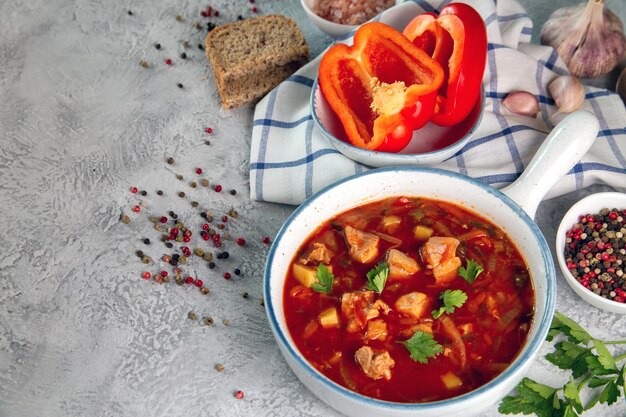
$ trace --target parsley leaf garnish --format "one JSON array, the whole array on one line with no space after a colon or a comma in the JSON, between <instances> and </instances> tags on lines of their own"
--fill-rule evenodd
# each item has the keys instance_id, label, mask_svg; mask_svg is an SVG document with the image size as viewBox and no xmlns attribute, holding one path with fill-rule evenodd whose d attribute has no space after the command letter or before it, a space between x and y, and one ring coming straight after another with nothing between
<instances>
[{"instance_id":1,"label":"parsley leaf garnish","mask_svg":"<svg viewBox=\"0 0 626 417\"><path fill-rule=\"evenodd\" d=\"M555 336L563 339L554 345L554 351L546 355L547 360L562 369L572 371L568 382L558 389L541 384L525 377L516 388L517 396L506 396L500 404L499 411L504 414L534 414L540 417L576 417L600 403L614 404L626 389L624 385L626 378L626 365L617 365L626 359L626 354L614 357L606 345L624 344L626 341L604 341L593 337L581 326L573 320L556 311L547 340L551 341ZM582 398L593 398L584 406L582 402L581 393L586 387L588 392Z\"/></svg>"},{"instance_id":2,"label":"parsley leaf garnish","mask_svg":"<svg viewBox=\"0 0 626 417\"><path fill-rule=\"evenodd\" d=\"M431 334L421 331L417 331L411 338L402 343L408 350L413 361L417 361L423 364L427 363L429 358L434 357L443 351L443 347L435 340Z\"/></svg>"},{"instance_id":3,"label":"parsley leaf garnish","mask_svg":"<svg viewBox=\"0 0 626 417\"><path fill-rule=\"evenodd\" d=\"M444 312L450 314L454 312L455 308L461 307L466 301L468 297L462 290L446 290L440 294L439 298L443 301L443 305L437 310L433 310L432 314L435 319L439 318Z\"/></svg>"},{"instance_id":4,"label":"parsley leaf garnish","mask_svg":"<svg viewBox=\"0 0 626 417\"><path fill-rule=\"evenodd\" d=\"M315 277L317 281L312 284L311 287L315 292L323 292L327 294L331 294L332 290L334 276L324 264L319 264L316 271Z\"/></svg>"},{"instance_id":5,"label":"parsley leaf garnish","mask_svg":"<svg viewBox=\"0 0 626 417\"><path fill-rule=\"evenodd\" d=\"M369 290L377 291L378 293L382 293L388 277L389 275L389 266L385 261L381 261L376 267L372 269L367 273L367 278L368 282L365 287Z\"/></svg>"},{"instance_id":6,"label":"parsley leaf garnish","mask_svg":"<svg viewBox=\"0 0 626 417\"><path fill-rule=\"evenodd\" d=\"M473 283L481 272L485 269L479 264L475 261L471 259L467 259L467 269L461 266L458 270L458 274L469 283Z\"/></svg>"}]
</instances>

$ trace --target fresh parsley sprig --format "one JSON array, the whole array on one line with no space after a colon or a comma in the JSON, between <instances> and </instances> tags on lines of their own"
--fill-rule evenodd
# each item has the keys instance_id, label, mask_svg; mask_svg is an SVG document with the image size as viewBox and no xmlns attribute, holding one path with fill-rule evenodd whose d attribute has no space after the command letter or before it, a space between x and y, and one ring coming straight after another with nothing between
<instances>
[{"instance_id":1,"label":"fresh parsley sprig","mask_svg":"<svg viewBox=\"0 0 626 417\"><path fill-rule=\"evenodd\" d=\"M366 289L376 291L380 294L383 290L389 275L389 266L385 261L381 261L376 267L372 269L367 273L367 278L368 282L366 285Z\"/></svg>"},{"instance_id":2,"label":"fresh parsley sprig","mask_svg":"<svg viewBox=\"0 0 626 417\"><path fill-rule=\"evenodd\" d=\"M333 284L334 276L330 271L327 266L323 264L319 264L316 271L315 277L317 282L312 283L311 288L313 291L322 293L331 294L332 292L332 288Z\"/></svg>"},{"instance_id":3,"label":"fresh parsley sprig","mask_svg":"<svg viewBox=\"0 0 626 417\"><path fill-rule=\"evenodd\" d=\"M478 276L484 269L479 263L471 259L467 259L467 267L465 268L461 266L458 270L458 274L469 283L471 284L475 281Z\"/></svg>"},{"instance_id":4,"label":"fresh parsley sprig","mask_svg":"<svg viewBox=\"0 0 626 417\"><path fill-rule=\"evenodd\" d=\"M421 331L417 331L411 338L402 343L408 350L413 361L417 361L423 364L427 363L429 358L433 358L443 351L443 347L436 341L431 334Z\"/></svg>"},{"instance_id":5,"label":"fresh parsley sprig","mask_svg":"<svg viewBox=\"0 0 626 417\"><path fill-rule=\"evenodd\" d=\"M615 357L608 350L607 345L616 344L626 344L626 340L606 341L595 338L576 322L556 311L547 340L552 341L556 335L566 337L554 345L555 350L545 356L547 360L561 369L572 371L569 381L561 387L553 387L538 383L526 377L516 387L517 396L506 396L500 404L499 411L503 414L534 414L540 417L576 417L600 403L613 404L621 396L626 394L626 365L619 366L619 363L626 359L626 354ZM584 405L579 395L585 387L591 391L592 400Z\"/></svg>"},{"instance_id":6,"label":"fresh parsley sprig","mask_svg":"<svg viewBox=\"0 0 626 417\"><path fill-rule=\"evenodd\" d=\"M444 312L450 314L454 312L455 308L460 308L466 301L468 297L467 297L466 293L461 290L446 290L441 293L439 297L443 302L443 305L438 309L432 311L432 316L436 319L440 317Z\"/></svg>"}]
</instances>

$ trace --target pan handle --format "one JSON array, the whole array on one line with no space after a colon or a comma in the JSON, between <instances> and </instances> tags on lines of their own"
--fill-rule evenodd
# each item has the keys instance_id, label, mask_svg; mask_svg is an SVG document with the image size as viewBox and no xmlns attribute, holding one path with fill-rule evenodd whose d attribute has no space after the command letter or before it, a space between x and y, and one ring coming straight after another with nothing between
<instances>
[{"instance_id":1,"label":"pan handle","mask_svg":"<svg viewBox=\"0 0 626 417\"><path fill-rule=\"evenodd\" d=\"M591 113L583 110L579 110L570 114L557 124L544 141L522 174L515 182L501 190L505 194L517 203L530 217L534 218L538 206L542 199L552 186L566 174L586 153L594 142L599 130L599 123L596 117Z\"/></svg>"}]
</instances>

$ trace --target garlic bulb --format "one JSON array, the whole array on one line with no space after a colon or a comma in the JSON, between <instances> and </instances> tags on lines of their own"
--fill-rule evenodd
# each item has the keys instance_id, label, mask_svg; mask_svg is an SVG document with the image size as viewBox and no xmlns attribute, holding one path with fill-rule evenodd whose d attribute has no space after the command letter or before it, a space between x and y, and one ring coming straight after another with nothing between
<instances>
[{"instance_id":1,"label":"garlic bulb","mask_svg":"<svg viewBox=\"0 0 626 417\"><path fill-rule=\"evenodd\" d=\"M578 78L571 76L559 76L549 84L548 89L550 94L555 101L558 108L559 109L557 113L568 113L578 110L584 102L585 94L584 86Z\"/></svg>"},{"instance_id":2,"label":"garlic bulb","mask_svg":"<svg viewBox=\"0 0 626 417\"><path fill-rule=\"evenodd\" d=\"M604 6L604 0L588 0L587 4L582 3L576 6L562 8L555 11L544 25L541 32L541 43L554 47L565 62L572 74L578 77L597 77L608 73L622 61L626 52L626 39L622 22L614 13Z\"/></svg>"},{"instance_id":3,"label":"garlic bulb","mask_svg":"<svg viewBox=\"0 0 626 417\"><path fill-rule=\"evenodd\" d=\"M539 104L537 98L531 93L524 91L519 91L508 94L505 98L502 103L507 109L514 113L531 117L536 117L540 110Z\"/></svg>"}]
</instances>

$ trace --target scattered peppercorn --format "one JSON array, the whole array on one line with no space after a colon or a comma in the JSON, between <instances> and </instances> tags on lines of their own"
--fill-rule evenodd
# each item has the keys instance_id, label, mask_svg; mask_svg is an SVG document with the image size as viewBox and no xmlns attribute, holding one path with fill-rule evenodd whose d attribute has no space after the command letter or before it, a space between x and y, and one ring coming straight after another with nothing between
<instances>
[{"instance_id":1,"label":"scattered peppercorn","mask_svg":"<svg viewBox=\"0 0 626 417\"><path fill-rule=\"evenodd\" d=\"M142 277L145 279L150 279L151 275L151 273L147 271L146 271L142 273Z\"/></svg>"},{"instance_id":2,"label":"scattered peppercorn","mask_svg":"<svg viewBox=\"0 0 626 417\"><path fill-rule=\"evenodd\" d=\"M204 324L208 326L212 326L214 323L214 321L212 317L208 316L206 317L204 317L203 320Z\"/></svg>"},{"instance_id":3,"label":"scattered peppercorn","mask_svg":"<svg viewBox=\"0 0 626 417\"><path fill-rule=\"evenodd\" d=\"M264 236L266 237L263 237L262 242L265 244L269 244L270 242L270 238L268 236Z\"/></svg>"},{"instance_id":4,"label":"scattered peppercorn","mask_svg":"<svg viewBox=\"0 0 626 417\"><path fill-rule=\"evenodd\" d=\"M245 299L249 298L249 294L246 292L245 291L242 295L243 298Z\"/></svg>"},{"instance_id":5,"label":"scattered peppercorn","mask_svg":"<svg viewBox=\"0 0 626 417\"><path fill-rule=\"evenodd\" d=\"M231 274L229 272L225 272L223 275L224 279L228 279L227 280L231 278Z\"/></svg>"},{"instance_id":6,"label":"scattered peppercorn","mask_svg":"<svg viewBox=\"0 0 626 417\"><path fill-rule=\"evenodd\" d=\"M222 190L222 186L218 184L216 186L215 184L214 190L217 192L221 192Z\"/></svg>"},{"instance_id":7,"label":"scattered peppercorn","mask_svg":"<svg viewBox=\"0 0 626 417\"><path fill-rule=\"evenodd\" d=\"M223 372L225 368L224 365L220 364L216 364L215 366L215 370L217 370L219 372Z\"/></svg>"},{"instance_id":8,"label":"scattered peppercorn","mask_svg":"<svg viewBox=\"0 0 626 417\"><path fill-rule=\"evenodd\" d=\"M223 251L225 252L222 252L223 259L228 259L229 257L229 253L227 251Z\"/></svg>"},{"instance_id":9,"label":"scattered peppercorn","mask_svg":"<svg viewBox=\"0 0 626 417\"><path fill-rule=\"evenodd\" d=\"M140 194L143 196L147 196L147 191L143 190L142 190Z\"/></svg>"},{"instance_id":10,"label":"scattered peppercorn","mask_svg":"<svg viewBox=\"0 0 626 417\"><path fill-rule=\"evenodd\" d=\"M206 295L207 294L210 292L208 288L206 287L202 287L200 290L202 294Z\"/></svg>"},{"instance_id":11,"label":"scattered peppercorn","mask_svg":"<svg viewBox=\"0 0 626 417\"><path fill-rule=\"evenodd\" d=\"M235 272L233 273L238 276L242 273L241 272L239 268L235 268L233 272Z\"/></svg>"},{"instance_id":12,"label":"scattered peppercorn","mask_svg":"<svg viewBox=\"0 0 626 417\"><path fill-rule=\"evenodd\" d=\"M207 25L207 29L209 32L213 30L214 28L215 30L216 25L212 22L208 22ZM216 14L217 16L217 11Z\"/></svg>"},{"instance_id":13,"label":"scattered peppercorn","mask_svg":"<svg viewBox=\"0 0 626 417\"><path fill-rule=\"evenodd\" d=\"M144 238L143 241L144 244L149 245L151 242L149 238Z\"/></svg>"},{"instance_id":14,"label":"scattered peppercorn","mask_svg":"<svg viewBox=\"0 0 626 417\"><path fill-rule=\"evenodd\" d=\"M237 390L234 394L235 398L239 399L240 400L244 398L244 392L240 390Z\"/></svg>"},{"instance_id":15,"label":"scattered peppercorn","mask_svg":"<svg viewBox=\"0 0 626 417\"><path fill-rule=\"evenodd\" d=\"M177 174L176 177L177 179L182 181L184 178L184 176L179 174Z\"/></svg>"},{"instance_id":16,"label":"scattered peppercorn","mask_svg":"<svg viewBox=\"0 0 626 417\"><path fill-rule=\"evenodd\" d=\"M206 129L205 127L205 132L209 134L210 134L214 131L213 130L211 127L207 127Z\"/></svg>"},{"instance_id":17,"label":"scattered peppercorn","mask_svg":"<svg viewBox=\"0 0 626 417\"><path fill-rule=\"evenodd\" d=\"M160 196L164 195L163 194L163 191L162 190L159 190L155 193Z\"/></svg>"},{"instance_id":18,"label":"scattered peppercorn","mask_svg":"<svg viewBox=\"0 0 626 417\"><path fill-rule=\"evenodd\" d=\"M183 19L180 15L176 15L175 20L179 22L182 22L183 20Z\"/></svg>"},{"instance_id":19,"label":"scattered peppercorn","mask_svg":"<svg viewBox=\"0 0 626 417\"><path fill-rule=\"evenodd\" d=\"M208 268L210 269L214 269L216 265L214 262L209 262L208 264Z\"/></svg>"},{"instance_id":20,"label":"scattered peppercorn","mask_svg":"<svg viewBox=\"0 0 626 417\"><path fill-rule=\"evenodd\" d=\"M205 140L205 145L211 145L211 142L209 140Z\"/></svg>"},{"instance_id":21,"label":"scattered peppercorn","mask_svg":"<svg viewBox=\"0 0 626 417\"><path fill-rule=\"evenodd\" d=\"M188 41L183 41L183 43L182 44L185 49L188 49L190 46Z\"/></svg>"},{"instance_id":22,"label":"scattered peppercorn","mask_svg":"<svg viewBox=\"0 0 626 417\"><path fill-rule=\"evenodd\" d=\"M178 83L177 86L180 90L181 89L185 86L181 83Z\"/></svg>"},{"instance_id":23,"label":"scattered peppercorn","mask_svg":"<svg viewBox=\"0 0 626 417\"><path fill-rule=\"evenodd\" d=\"M195 181L191 181L189 184L191 188L195 188L197 187L197 183Z\"/></svg>"},{"instance_id":24,"label":"scattered peppercorn","mask_svg":"<svg viewBox=\"0 0 626 417\"><path fill-rule=\"evenodd\" d=\"M237 245L241 246L245 245L246 241L243 237L238 237L236 240Z\"/></svg>"},{"instance_id":25,"label":"scattered peppercorn","mask_svg":"<svg viewBox=\"0 0 626 417\"><path fill-rule=\"evenodd\" d=\"M258 11L257 7L255 6L256 7L252 7L252 9L251 9L253 13L257 13Z\"/></svg>"},{"instance_id":26,"label":"scattered peppercorn","mask_svg":"<svg viewBox=\"0 0 626 417\"><path fill-rule=\"evenodd\" d=\"M172 165L174 162L174 158L170 157L167 159L167 163L170 165Z\"/></svg>"},{"instance_id":27,"label":"scattered peppercorn","mask_svg":"<svg viewBox=\"0 0 626 417\"><path fill-rule=\"evenodd\" d=\"M133 14L134 13L130 10L128 10L127 14L128 12L128 15L132 16Z\"/></svg>"},{"instance_id":28,"label":"scattered peppercorn","mask_svg":"<svg viewBox=\"0 0 626 417\"><path fill-rule=\"evenodd\" d=\"M205 252L202 257L206 261L212 261L213 259L213 254L209 252Z\"/></svg>"},{"instance_id":29,"label":"scattered peppercorn","mask_svg":"<svg viewBox=\"0 0 626 417\"><path fill-rule=\"evenodd\" d=\"M192 311L191 310L188 314L188 318L191 320L195 320L197 319L197 315Z\"/></svg>"},{"instance_id":30,"label":"scattered peppercorn","mask_svg":"<svg viewBox=\"0 0 626 417\"><path fill-rule=\"evenodd\" d=\"M178 195L180 198L184 198L185 197L185 193L181 191L181 192L178 193Z\"/></svg>"},{"instance_id":31,"label":"scattered peppercorn","mask_svg":"<svg viewBox=\"0 0 626 417\"><path fill-rule=\"evenodd\" d=\"M198 47L200 50L204 50L204 44L203 46L200 42L198 45ZM198 23L196 27L196 29L200 30L201 28L200 24Z\"/></svg>"},{"instance_id":32,"label":"scattered peppercorn","mask_svg":"<svg viewBox=\"0 0 626 417\"><path fill-rule=\"evenodd\" d=\"M238 15L237 19L239 20L243 20L243 16L242 15Z\"/></svg>"},{"instance_id":33,"label":"scattered peppercorn","mask_svg":"<svg viewBox=\"0 0 626 417\"><path fill-rule=\"evenodd\" d=\"M231 195L236 195L237 193L235 189L231 189L230 192Z\"/></svg>"},{"instance_id":34,"label":"scattered peppercorn","mask_svg":"<svg viewBox=\"0 0 626 417\"><path fill-rule=\"evenodd\" d=\"M144 256L144 252L140 250L136 250L138 251L135 251L135 255L141 258Z\"/></svg>"},{"instance_id":35,"label":"scattered peppercorn","mask_svg":"<svg viewBox=\"0 0 626 417\"><path fill-rule=\"evenodd\" d=\"M201 288L203 285L203 281L199 279L196 279L194 283L195 286Z\"/></svg>"},{"instance_id":36,"label":"scattered peppercorn","mask_svg":"<svg viewBox=\"0 0 626 417\"><path fill-rule=\"evenodd\" d=\"M200 204L196 201L192 201L191 204L192 207L197 208L199 205Z\"/></svg>"},{"instance_id":37,"label":"scattered peppercorn","mask_svg":"<svg viewBox=\"0 0 626 417\"><path fill-rule=\"evenodd\" d=\"M194 281L193 277L189 276L188 275L185 279L185 283L190 284L194 282Z\"/></svg>"},{"instance_id":38,"label":"scattered peppercorn","mask_svg":"<svg viewBox=\"0 0 626 417\"><path fill-rule=\"evenodd\" d=\"M125 214L121 216L121 221L125 224L129 224L131 221L130 217L127 215Z\"/></svg>"},{"instance_id":39,"label":"scattered peppercorn","mask_svg":"<svg viewBox=\"0 0 626 417\"><path fill-rule=\"evenodd\" d=\"M147 68L151 67L150 66L148 62L144 60L140 60L140 62L139 62L142 67L147 69Z\"/></svg>"},{"instance_id":40,"label":"scattered peppercorn","mask_svg":"<svg viewBox=\"0 0 626 417\"><path fill-rule=\"evenodd\" d=\"M133 212L140 212L141 210L140 206L139 205L135 205L132 209Z\"/></svg>"},{"instance_id":41,"label":"scattered peppercorn","mask_svg":"<svg viewBox=\"0 0 626 417\"><path fill-rule=\"evenodd\" d=\"M174 245L170 242L166 242L165 245L167 248L172 248L173 246Z\"/></svg>"}]
</instances>

